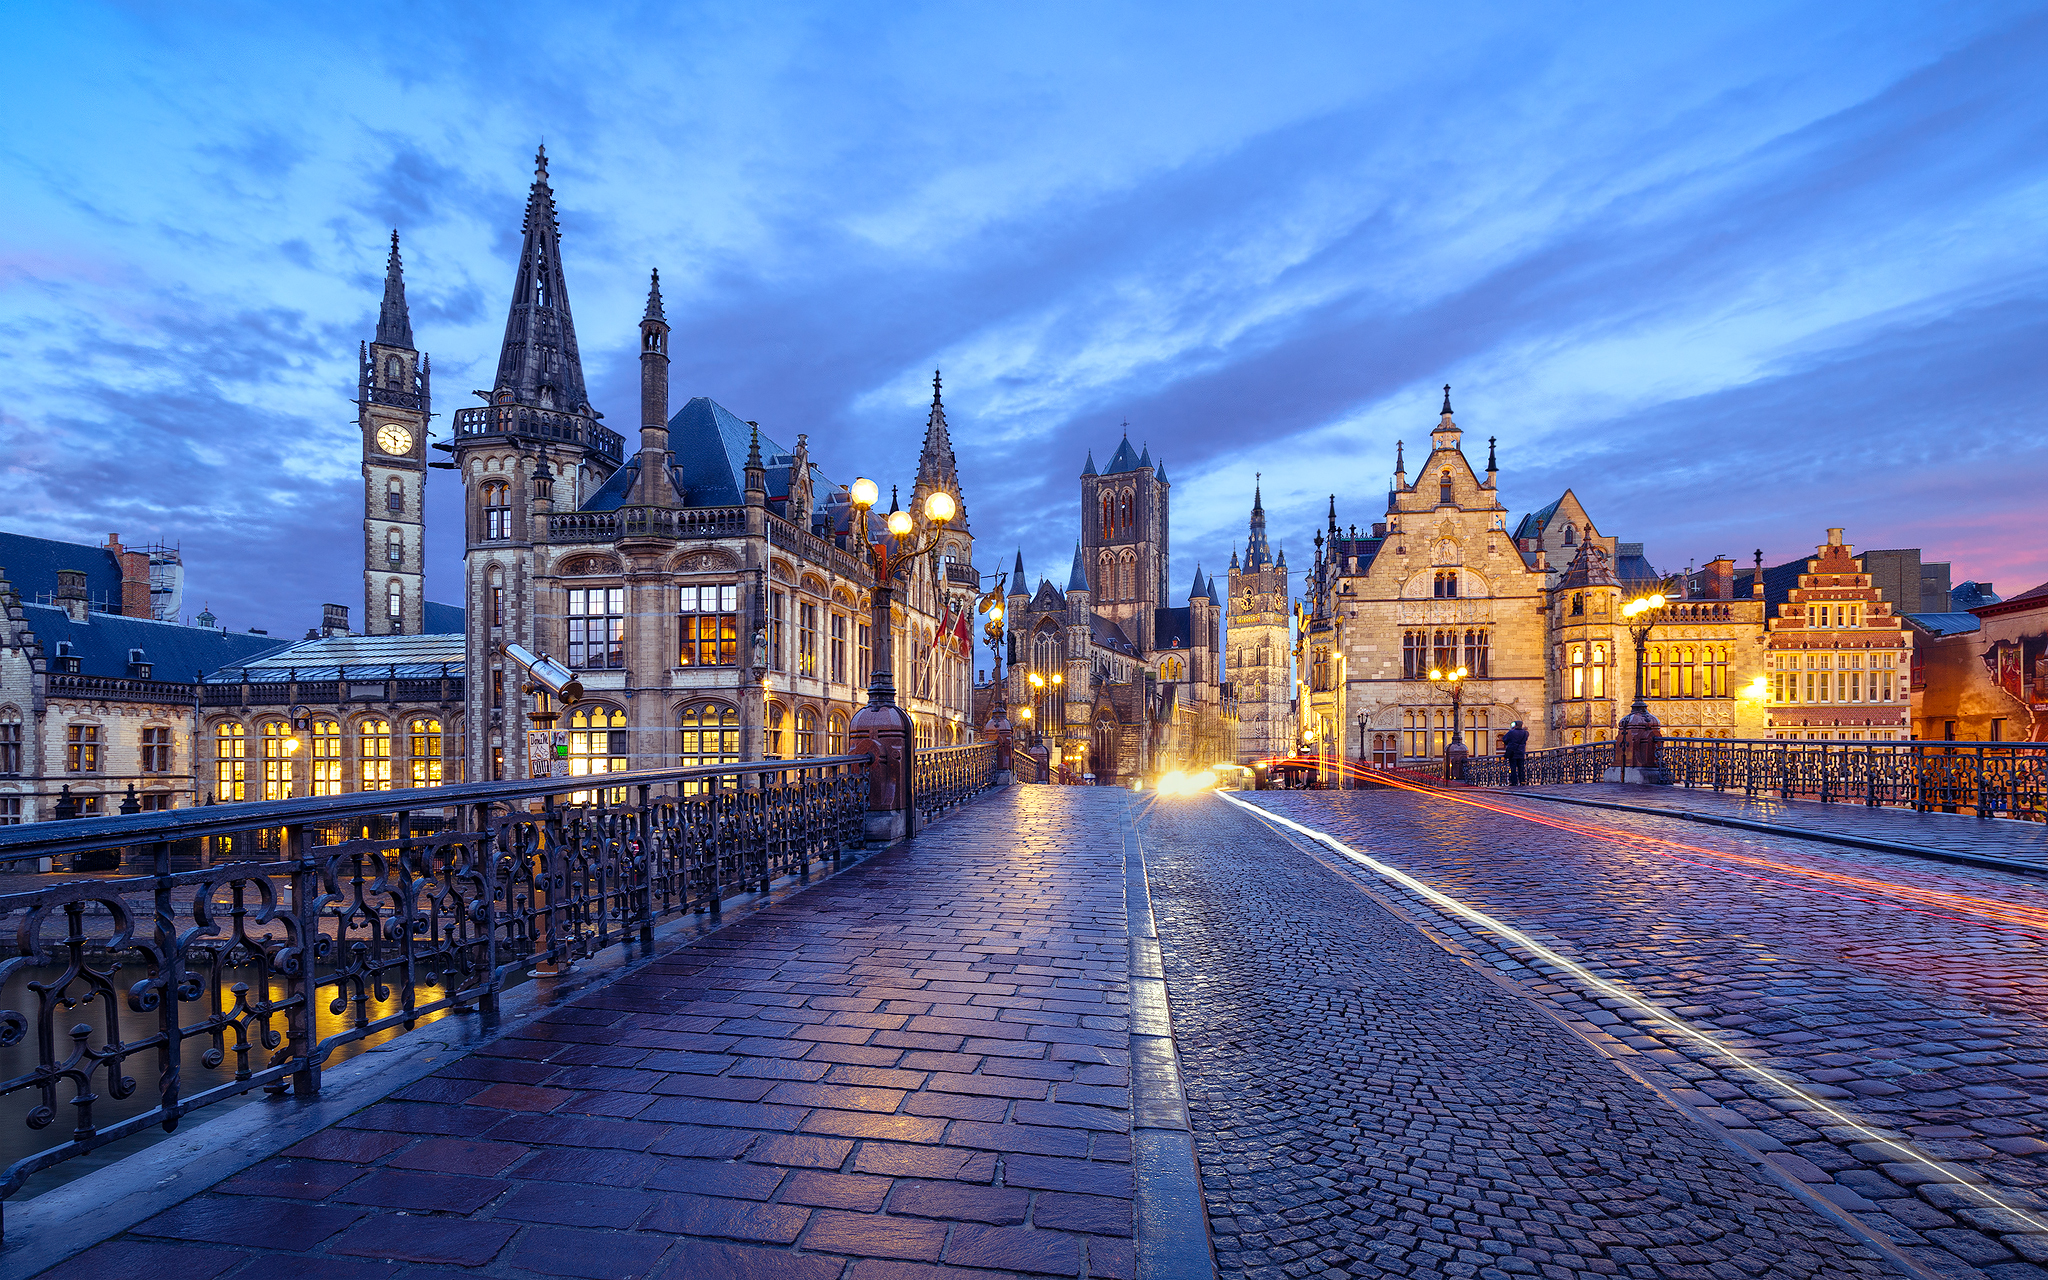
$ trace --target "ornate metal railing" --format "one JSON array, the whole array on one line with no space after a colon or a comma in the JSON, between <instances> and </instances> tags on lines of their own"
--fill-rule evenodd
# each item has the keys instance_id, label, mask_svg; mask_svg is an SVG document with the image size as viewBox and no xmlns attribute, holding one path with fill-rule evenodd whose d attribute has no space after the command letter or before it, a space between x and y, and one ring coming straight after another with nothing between
<instances>
[{"instance_id":1,"label":"ornate metal railing","mask_svg":"<svg viewBox=\"0 0 2048 1280\"><path fill-rule=\"evenodd\" d=\"M717 913L726 894L765 889L860 845L869 792L867 756L836 757L602 776L600 790L563 794L600 778L473 784L0 828L0 862L124 847L153 873L65 883L0 896L0 921L9 940L0 963L0 1110L41 1131L65 1115L64 1139L0 1171L0 1198L36 1172L153 1125L172 1130L185 1114L252 1089L317 1093L323 1065L339 1046L451 1009L493 1010L505 978L534 964L561 966L632 937L650 945L655 922L686 913ZM173 872L171 849L208 841L219 865Z\"/></svg>"},{"instance_id":2,"label":"ornate metal railing","mask_svg":"<svg viewBox=\"0 0 2048 1280\"><path fill-rule=\"evenodd\" d=\"M978 589L981 581L981 575L973 565L954 562L945 565L945 575L948 583Z\"/></svg>"},{"instance_id":3,"label":"ornate metal railing","mask_svg":"<svg viewBox=\"0 0 2048 1280\"><path fill-rule=\"evenodd\" d=\"M1614 763L1615 747L1612 742L1596 742L1528 753L1525 758L1526 782L1531 785L1548 785L1602 781L1606 769ZM1509 762L1504 755L1473 756L1467 763L1466 780L1477 785L1506 786L1511 776Z\"/></svg>"},{"instance_id":4,"label":"ornate metal railing","mask_svg":"<svg viewBox=\"0 0 2048 1280\"><path fill-rule=\"evenodd\" d=\"M913 803L922 820L927 822L994 785L997 769L997 748L994 742L981 742L957 747L920 750L914 753L912 787Z\"/></svg>"},{"instance_id":5,"label":"ornate metal railing","mask_svg":"<svg viewBox=\"0 0 2048 1280\"><path fill-rule=\"evenodd\" d=\"M620 435L581 415L520 405L493 405L458 409L453 417L456 436L503 434L587 445L614 462L623 461L623 441Z\"/></svg>"},{"instance_id":6,"label":"ornate metal railing","mask_svg":"<svg viewBox=\"0 0 2048 1280\"><path fill-rule=\"evenodd\" d=\"M1674 785L1756 797L1795 798L2048 822L2048 743L1866 742L1664 738L1659 763ZM1613 758L1613 743L1597 743L1529 754L1526 779L1533 785L1598 781ZM1504 758L1488 757L1472 760L1467 777L1482 785L1506 785L1509 773Z\"/></svg>"}]
</instances>

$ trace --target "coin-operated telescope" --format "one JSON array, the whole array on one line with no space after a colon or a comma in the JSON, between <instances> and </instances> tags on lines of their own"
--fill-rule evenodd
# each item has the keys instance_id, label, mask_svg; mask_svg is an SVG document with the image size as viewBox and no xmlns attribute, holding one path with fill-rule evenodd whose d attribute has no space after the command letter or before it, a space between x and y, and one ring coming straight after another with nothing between
<instances>
[{"instance_id":1,"label":"coin-operated telescope","mask_svg":"<svg viewBox=\"0 0 2048 1280\"><path fill-rule=\"evenodd\" d=\"M567 770L568 742L566 733L554 727L560 716L553 703L557 697L565 708L583 700L583 687L572 671L545 655L537 655L515 642L500 645L500 652L524 670L529 679L521 691L535 695L535 708L529 715L530 727L526 734L530 777L566 776Z\"/></svg>"}]
</instances>

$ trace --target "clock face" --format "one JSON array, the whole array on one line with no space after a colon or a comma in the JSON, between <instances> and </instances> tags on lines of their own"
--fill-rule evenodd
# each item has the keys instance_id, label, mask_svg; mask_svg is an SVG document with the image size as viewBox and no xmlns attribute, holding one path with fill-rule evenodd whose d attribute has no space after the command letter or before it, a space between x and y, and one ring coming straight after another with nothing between
<instances>
[{"instance_id":1,"label":"clock face","mask_svg":"<svg viewBox=\"0 0 2048 1280\"><path fill-rule=\"evenodd\" d=\"M376 441L380 449L387 454L398 455L409 453L412 446L412 437L405 428L396 424L386 424L377 431Z\"/></svg>"}]
</instances>

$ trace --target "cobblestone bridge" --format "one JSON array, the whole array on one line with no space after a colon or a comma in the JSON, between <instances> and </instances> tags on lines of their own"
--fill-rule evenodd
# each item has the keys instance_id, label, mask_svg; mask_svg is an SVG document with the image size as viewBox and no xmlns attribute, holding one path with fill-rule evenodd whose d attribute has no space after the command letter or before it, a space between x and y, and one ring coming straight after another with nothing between
<instances>
[{"instance_id":1,"label":"cobblestone bridge","mask_svg":"<svg viewBox=\"0 0 2048 1280\"><path fill-rule=\"evenodd\" d=\"M2048 1026L2048 879L1654 816L1476 794L1437 797L1387 790L1172 797L1026 785L969 805L905 843L506 1024L378 1097L263 1100L215 1122L235 1138L179 1166L133 1158L10 1209L5 1266L55 1277L395 1276L438 1275L956 1280L994 1276L1545 1276L1707 1277L1918 1275L2048 1278ZM289 1147L261 1141L296 1122Z\"/></svg>"}]
</instances>

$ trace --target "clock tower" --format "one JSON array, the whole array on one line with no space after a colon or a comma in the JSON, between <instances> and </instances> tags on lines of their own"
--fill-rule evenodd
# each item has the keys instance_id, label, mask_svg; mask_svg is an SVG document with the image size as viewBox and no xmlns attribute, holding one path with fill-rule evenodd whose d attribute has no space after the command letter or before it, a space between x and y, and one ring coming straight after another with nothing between
<instances>
[{"instance_id":1,"label":"clock tower","mask_svg":"<svg viewBox=\"0 0 2048 1280\"><path fill-rule=\"evenodd\" d=\"M429 363L415 348L407 309L397 233L394 229L375 339L360 352L359 410L365 487L363 634L420 634L424 629L424 493L426 430L430 416Z\"/></svg>"}]
</instances>

